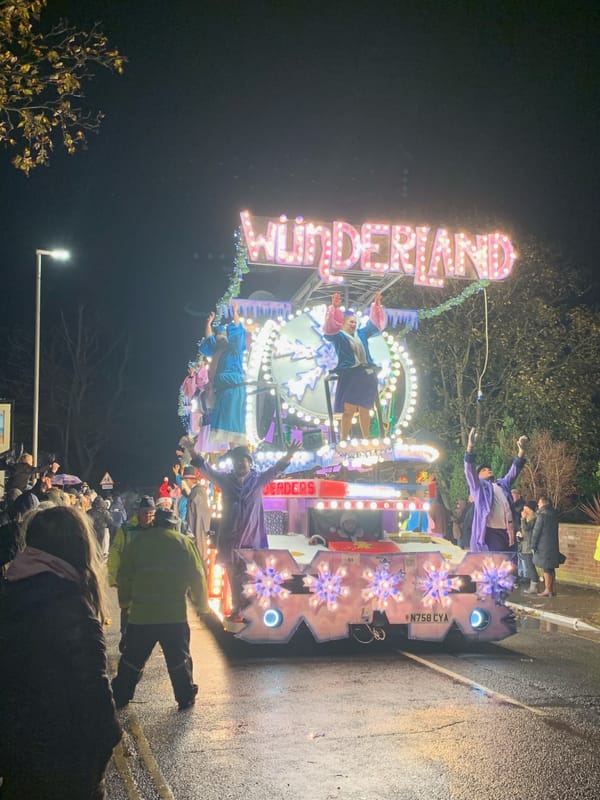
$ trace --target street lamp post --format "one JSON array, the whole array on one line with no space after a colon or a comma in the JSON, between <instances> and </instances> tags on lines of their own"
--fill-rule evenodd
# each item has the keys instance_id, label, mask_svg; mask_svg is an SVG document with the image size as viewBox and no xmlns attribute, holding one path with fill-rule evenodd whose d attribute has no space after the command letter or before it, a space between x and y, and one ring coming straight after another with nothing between
<instances>
[{"instance_id":1,"label":"street lamp post","mask_svg":"<svg viewBox=\"0 0 600 800\"><path fill-rule=\"evenodd\" d=\"M40 348L41 306L41 288L42 256L49 256L56 260L67 260L70 256L69 251L58 249L52 250L36 249L36 280L35 303L35 332L34 355L34 374L33 407L32 457L34 466L37 466L38 456L39 399Z\"/></svg>"}]
</instances>

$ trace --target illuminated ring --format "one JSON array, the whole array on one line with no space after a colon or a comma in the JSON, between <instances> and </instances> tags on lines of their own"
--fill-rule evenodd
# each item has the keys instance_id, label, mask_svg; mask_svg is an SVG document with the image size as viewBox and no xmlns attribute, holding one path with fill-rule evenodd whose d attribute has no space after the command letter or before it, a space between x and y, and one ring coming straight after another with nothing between
<instances>
[{"instance_id":1,"label":"illuminated ring","mask_svg":"<svg viewBox=\"0 0 600 800\"><path fill-rule=\"evenodd\" d=\"M486 609L476 608L471 612L469 621L472 628L477 631L483 631L488 627L491 621L491 615Z\"/></svg>"},{"instance_id":2,"label":"illuminated ring","mask_svg":"<svg viewBox=\"0 0 600 800\"><path fill-rule=\"evenodd\" d=\"M278 609L274 608L269 608L264 612L263 617L263 624L268 628L276 628L280 627L283 622L283 616L282 612Z\"/></svg>"}]
</instances>

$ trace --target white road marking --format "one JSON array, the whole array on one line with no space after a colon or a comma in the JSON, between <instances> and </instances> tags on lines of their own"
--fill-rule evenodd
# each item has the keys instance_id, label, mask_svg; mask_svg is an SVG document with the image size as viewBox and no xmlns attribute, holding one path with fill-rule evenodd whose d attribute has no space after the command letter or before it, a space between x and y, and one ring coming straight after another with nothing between
<instances>
[{"instance_id":1,"label":"white road marking","mask_svg":"<svg viewBox=\"0 0 600 800\"><path fill-rule=\"evenodd\" d=\"M521 702L514 698L495 691L446 668L436 664L415 654L404 651L396 650L399 654L441 674L465 685L475 689L491 698L526 710L538 716L544 717L548 716L543 710L530 706Z\"/></svg>"}]
</instances>

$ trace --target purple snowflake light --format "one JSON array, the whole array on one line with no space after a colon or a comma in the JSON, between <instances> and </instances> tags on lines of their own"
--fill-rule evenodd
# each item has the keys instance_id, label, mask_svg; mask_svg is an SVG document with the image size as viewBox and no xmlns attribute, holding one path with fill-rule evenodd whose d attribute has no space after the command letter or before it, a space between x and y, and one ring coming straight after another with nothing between
<instances>
[{"instance_id":1,"label":"purple snowflake light","mask_svg":"<svg viewBox=\"0 0 600 800\"><path fill-rule=\"evenodd\" d=\"M444 562L439 569L429 563L424 565L424 570L427 577L417 579L417 585L423 592L423 604L429 607L438 604L444 607L449 606L451 601L450 594L455 591L459 590L462 584L461 579L456 577L450 577L450 564Z\"/></svg>"},{"instance_id":2,"label":"purple snowflake light","mask_svg":"<svg viewBox=\"0 0 600 800\"><path fill-rule=\"evenodd\" d=\"M304 586L308 588L312 595L309 602L314 607L318 608L325 604L329 611L335 611L338 607L338 600L342 597L347 597L350 591L348 587L343 585L342 580L346 575L346 571L344 567L339 567L333 574L330 570L329 566L325 561L318 565L316 576L312 575L306 575L303 579Z\"/></svg>"},{"instance_id":3,"label":"purple snowflake light","mask_svg":"<svg viewBox=\"0 0 600 800\"><path fill-rule=\"evenodd\" d=\"M398 585L402 583L405 577L403 572L390 573L389 568L389 563L383 561L374 571L370 568L363 570L363 578L368 582L368 586L362 590L362 597L368 601L376 600L376 606L377 610L381 611L388 607L390 601L400 602L403 597Z\"/></svg>"},{"instance_id":4,"label":"purple snowflake light","mask_svg":"<svg viewBox=\"0 0 600 800\"><path fill-rule=\"evenodd\" d=\"M289 580L291 576L288 570L278 571L276 567L276 559L272 557L268 559L265 568L261 567L254 562L248 564L246 571L254 580L243 585L243 592L246 597L256 597L260 606L264 609L270 608L273 599L286 599L291 592L283 587L283 583Z\"/></svg>"},{"instance_id":5,"label":"purple snowflake light","mask_svg":"<svg viewBox=\"0 0 600 800\"><path fill-rule=\"evenodd\" d=\"M478 596L490 596L497 600L501 599L514 588L514 564L508 560L504 560L498 565L493 558L489 557L483 560L483 567L481 571L476 571L471 575L472 579L477 585Z\"/></svg>"}]
</instances>

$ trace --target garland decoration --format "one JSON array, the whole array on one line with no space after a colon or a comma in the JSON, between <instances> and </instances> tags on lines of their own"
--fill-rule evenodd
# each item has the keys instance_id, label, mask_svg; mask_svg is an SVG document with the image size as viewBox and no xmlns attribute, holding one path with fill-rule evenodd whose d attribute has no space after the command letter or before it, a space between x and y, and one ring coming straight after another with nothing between
<instances>
[{"instance_id":1,"label":"garland decoration","mask_svg":"<svg viewBox=\"0 0 600 800\"><path fill-rule=\"evenodd\" d=\"M447 300L434 308L428 309L422 309L417 312L419 319L429 319L434 318L451 309L461 304L467 299L473 295L483 290L490 285L490 281L486 279L473 282L468 286L459 294L454 297Z\"/></svg>"},{"instance_id":2,"label":"garland decoration","mask_svg":"<svg viewBox=\"0 0 600 800\"><path fill-rule=\"evenodd\" d=\"M232 300L239 296L244 275L249 272L249 268L247 260L247 250L242 241L241 231L238 227L234 235L235 249L235 255L232 275L226 292L216 304L216 318L215 322L219 323L229 307Z\"/></svg>"}]
</instances>

